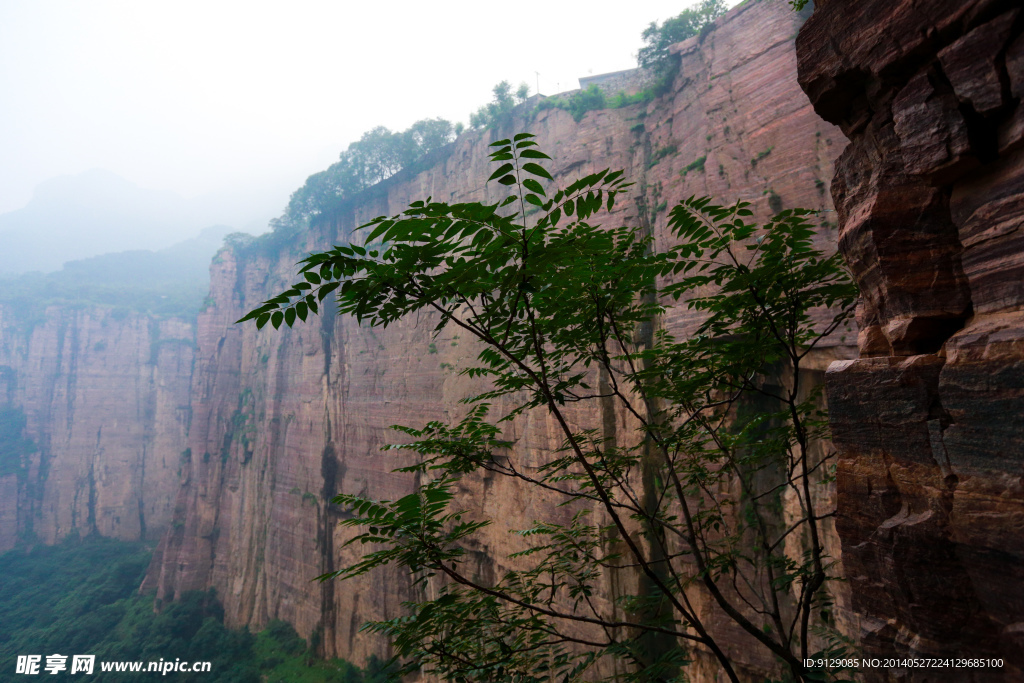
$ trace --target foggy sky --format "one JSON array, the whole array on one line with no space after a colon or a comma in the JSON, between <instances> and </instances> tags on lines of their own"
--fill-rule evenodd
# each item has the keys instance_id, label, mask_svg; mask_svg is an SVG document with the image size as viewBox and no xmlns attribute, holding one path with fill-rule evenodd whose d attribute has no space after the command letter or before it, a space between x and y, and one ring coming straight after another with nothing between
<instances>
[{"instance_id":1,"label":"foggy sky","mask_svg":"<svg viewBox=\"0 0 1024 683\"><path fill-rule=\"evenodd\" d=\"M349 143L377 124L399 131L418 119L439 116L468 123L468 113L489 100L496 81L524 82L546 94L577 87L577 77L634 67L643 28L680 12L688 1L651 0L638 3L531 1L508 3L455 2L307 1L0 0L0 214L25 206L37 184L56 176L104 168L142 187L230 203L236 225L277 214L306 176L331 164Z\"/></svg>"}]
</instances>

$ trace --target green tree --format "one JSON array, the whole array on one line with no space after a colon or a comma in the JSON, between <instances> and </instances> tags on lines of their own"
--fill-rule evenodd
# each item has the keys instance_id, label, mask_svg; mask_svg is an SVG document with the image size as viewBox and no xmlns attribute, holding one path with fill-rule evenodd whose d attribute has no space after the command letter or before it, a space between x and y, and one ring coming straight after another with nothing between
<instances>
[{"instance_id":1,"label":"green tree","mask_svg":"<svg viewBox=\"0 0 1024 683\"><path fill-rule=\"evenodd\" d=\"M724 0L701 0L700 2L661 24L653 22L641 33L644 44L637 53L638 66L648 70L660 81L670 81L678 67L678 61L669 52L670 46L700 33L702 29L712 24L715 19L725 13L726 7Z\"/></svg>"},{"instance_id":2,"label":"green tree","mask_svg":"<svg viewBox=\"0 0 1024 683\"><path fill-rule=\"evenodd\" d=\"M529 94L529 86L522 82L514 94L511 85L508 81L502 81L493 87L493 98L491 102L482 106L474 113L470 113L470 126L475 129L480 129L511 124L513 109L526 100Z\"/></svg>"},{"instance_id":3,"label":"green tree","mask_svg":"<svg viewBox=\"0 0 1024 683\"><path fill-rule=\"evenodd\" d=\"M333 500L350 511L343 524L356 530L349 543L368 544L370 551L357 563L320 578L353 577L393 562L407 568L425 597L406 604L407 615L363 627L392 638L409 671L421 666L448 680L513 681L586 680L601 660L615 660L623 681L673 681L699 646L714 656L730 681L739 677L709 624L724 617L775 658L786 675L799 680L819 680L802 662L814 654L838 652L829 630L829 560L823 544L824 511L817 496L829 458L822 447L826 427L817 394L802 368L810 351L849 320L857 292L839 259L814 250L810 210L786 210L759 228L744 202L725 207L692 197L672 209L668 228L678 242L656 252L651 235L638 228L597 225L628 187L621 171L594 173L555 191L531 134L495 142L492 160L500 166L490 178L510 189L500 204L416 202L398 216L377 218L357 231L365 240L311 255L302 262L300 282L242 318L278 328L317 313L322 298L336 292L340 312L372 326L385 326L417 313L432 311L437 330L454 325L480 343L476 364L460 372L487 385L481 393L465 398L467 415L454 423L435 421L421 427L396 427L407 439L387 449L415 452L416 491L395 501L345 494ZM545 495L552 502L548 516L519 531L532 545L500 563L515 568L491 583L475 577L466 546L491 521L459 507L456 493L463 478L478 472L508 477L524 498ZM504 423L532 410L548 415L562 440L550 458L537 465L503 435ZM695 332L679 339L658 325L667 306L681 300L703 320ZM617 435L579 416L625 413L633 431ZM623 594L608 597L598 590L614 574ZM492 419L495 404L506 408Z\"/></svg>"},{"instance_id":4,"label":"green tree","mask_svg":"<svg viewBox=\"0 0 1024 683\"><path fill-rule=\"evenodd\" d=\"M419 120L403 132L393 132L382 125L371 129L339 155L339 160L325 170L310 176L304 185L293 193L283 216L271 224L276 230L288 230L307 222L325 211L341 198L350 197L391 176L426 155L452 142L458 133L458 127L441 118Z\"/></svg>"}]
</instances>

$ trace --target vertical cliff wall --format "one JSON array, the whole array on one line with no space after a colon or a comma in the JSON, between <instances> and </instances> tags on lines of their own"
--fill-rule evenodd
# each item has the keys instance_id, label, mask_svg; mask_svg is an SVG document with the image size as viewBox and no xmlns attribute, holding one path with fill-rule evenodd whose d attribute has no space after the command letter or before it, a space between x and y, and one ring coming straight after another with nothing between
<instances>
[{"instance_id":1,"label":"vertical cliff wall","mask_svg":"<svg viewBox=\"0 0 1024 683\"><path fill-rule=\"evenodd\" d=\"M349 239L353 227L378 215L400 212L409 202L430 196L456 201L498 201L501 188L484 184L490 172L487 144L496 136L528 128L554 160L552 167L560 183L605 167L622 168L636 185L632 202L621 202L613 219L650 225L659 243L666 240L667 207L693 194L751 201L761 219L784 207L832 208L825 189L835 155L846 143L838 129L819 120L797 85L794 39L802 19L780 1L751 1L729 13L714 31L676 46L682 66L670 93L649 105L591 112L578 124L564 111L552 109L517 120L511 130L466 134L419 173L403 172L352 200L336 217L297 239L266 239L222 253L212 275L212 306L199 317L188 460L173 519L148 578L165 601L189 589L215 586L224 602L229 623L259 625L274 617L294 622L300 634L322 643L324 653L359 660L370 653L384 654L384 642L356 633L363 621L394 616L410 592L406 577L384 571L359 580L318 584L310 579L355 559L358 549L342 549L338 511L325 502L341 491L394 499L410 489L412 479L391 472L403 462L380 452L393 424L415 425L460 412L459 402L472 388L456 373L476 352L452 330L433 340L429 315L374 331L328 311L314 322L280 331L231 324L251 308L292 282L296 260L308 251ZM514 528L540 516L546 502L510 495L500 480L483 479L462 493L472 506ZM541 459L558 441L552 424L534 414L510 426L518 448ZM502 571L493 559L513 549L515 539L496 526L475 551L482 577ZM737 661L756 669L770 668L727 623L718 625ZM820 372L835 358L851 357L853 339L838 335L816 357ZM681 308L666 316L665 326L680 333L695 322ZM834 214L827 214L820 244L834 243ZM576 420L601 423L600 415L577 415Z\"/></svg>"},{"instance_id":2,"label":"vertical cliff wall","mask_svg":"<svg viewBox=\"0 0 1024 683\"><path fill-rule=\"evenodd\" d=\"M861 1L820 0L797 40L801 83L821 117L840 126L851 142L838 161L831 191L840 217L840 246L864 294L860 312L859 359L832 366L827 382L834 438L841 454L838 476L839 532L855 610L860 615L865 652L872 655L1004 657L1008 670L972 673L974 680L1020 678L1024 664L1024 100L1024 15L1018 2L997 0ZM940 672L896 671L901 680L936 680Z\"/></svg>"},{"instance_id":3,"label":"vertical cliff wall","mask_svg":"<svg viewBox=\"0 0 1024 683\"><path fill-rule=\"evenodd\" d=\"M181 457L189 422L189 395L194 341L192 324L176 319L158 321L147 316L97 307L51 307L43 311L0 306L0 414L4 457L0 465L0 552L8 550L20 539L53 543L71 534L99 534L127 540L159 539L167 528L178 487Z\"/></svg>"}]
</instances>

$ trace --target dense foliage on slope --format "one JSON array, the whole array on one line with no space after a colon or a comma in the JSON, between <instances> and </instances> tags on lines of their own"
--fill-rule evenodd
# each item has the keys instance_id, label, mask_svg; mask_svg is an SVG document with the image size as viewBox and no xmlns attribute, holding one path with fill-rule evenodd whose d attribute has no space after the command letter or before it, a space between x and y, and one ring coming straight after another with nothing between
<instances>
[{"instance_id":1,"label":"dense foliage on slope","mask_svg":"<svg viewBox=\"0 0 1024 683\"><path fill-rule=\"evenodd\" d=\"M192 592L155 614L152 597L135 593L152 556L142 545L92 537L85 541L69 540L59 545L11 551L0 557L0 673L13 674L18 655L91 654L97 657L92 680L126 683L151 679L152 673L102 672L99 664L104 661L208 661L212 664L210 673L178 674L176 680L209 683L382 683L388 678L380 661L370 660L365 671L341 660L323 661L315 658L307 644L287 622L273 621L260 634L230 630L223 625L223 610L213 593Z\"/></svg>"}]
</instances>

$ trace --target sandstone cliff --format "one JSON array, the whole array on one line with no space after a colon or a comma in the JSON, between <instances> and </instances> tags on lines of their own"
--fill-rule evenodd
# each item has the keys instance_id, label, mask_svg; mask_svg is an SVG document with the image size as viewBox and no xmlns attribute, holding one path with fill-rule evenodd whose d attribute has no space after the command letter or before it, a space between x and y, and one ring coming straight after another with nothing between
<instances>
[{"instance_id":1,"label":"sandstone cliff","mask_svg":"<svg viewBox=\"0 0 1024 683\"><path fill-rule=\"evenodd\" d=\"M402 463L380 452L393 424L415 425L460 411L458 403L471 389L455 372L475 352L451 330L432 341L428 316L376 331L329 312L311 323L278 332L231 324L248 310L292 281L295 261L306 252L349 239L354 226L428 196L459 201L497 201L499 188L484 185L489 173L487 145L498 132L466 134L419 173L405 172L367 191L301 238L269 240L223 252L212 274L212 307L199 317L189 453L172 523L148 577L164 601L192 588L216 587L224 603L229 623L258 626L275 617L293 622L300 634L322 643L324 653L359 661L369 653L383 653L385 644L356 632L365 620L394 616L409 593L408 581L398 573L379 572L363 580L317 584L310 579L356 558L353 549L342 549L338 512L325 502L338 492L367 492L378 498L396 498L410 488L410 478L390 472ZM846 143L839 130L817 118L796 83L794 37L802 19L782 2L749 2L727 14L715 31L676 46L681 58L680 74L668 95L646 106L590 112L578 125L564 110L546 110L513 126L536 133L561 183L604 167L623 168L635 185L634 201L621 203L614 218L651 225L658 241L665 241L666 207L693 194L752 201L760 218L784 207L831 208L825 189L834 157ZM502 481L484 480L464 494L470 504L513 528L529 524L546 502L509 496ZM556 443L552 424L531 415L512 425L518 449L540 456ZM513 549L508 534L496 527L476 551L481 576L502 571L493 558ZM769 667L724 623L720 627L737 662L762 671ZM850 357L853 339L838 335L818 358L819 371L836 358ZM694 321L680 308L663 321L673 332L685 331ZM823 246L836 240L832 224L820 234ZM600 415L578 415L578 420L600 422Z\"/></svg>"},{"instance_id":2,"label":"sandstone cliff","mask_svg":"<svg viewBox=\"0 0 1024 683\"><path fill-rule=\"evenodd\" d=\"M0 552L10 549L20 538L53 543L71 534L99 534L127 540L160 539L170 522L190 415L189 396L193 349L193 325L176 319L158 321L147 316L98 307L51 307L43 311L16 310L9 305L0 307L0 412L4 417L4 437L17 442L0 469Z\"/></svg>"},{"instance_id":3,"label":"sandstone cliff","mask_svg":"<svg viewBox=\"0 0 1024 683\"><path fill-rule=\"evenodd\" d=\"M1007 670L970 672L971 680L1019 680L1024 674L1024 264L1024 15L1017 1L933 0L929 2L820 0L797 40L801 83L821 117L840 126L851 142L837 162L832 192L840 219L839 244L861 287L859 359L833 365L827 382L834 438L841 455L838 477L839 534L866 655L1003 657ZM967 680L966 672L876 671L871 676L903 680Z\"/></svg>"}]
</instances>

